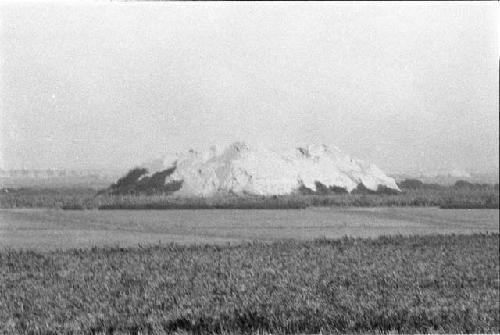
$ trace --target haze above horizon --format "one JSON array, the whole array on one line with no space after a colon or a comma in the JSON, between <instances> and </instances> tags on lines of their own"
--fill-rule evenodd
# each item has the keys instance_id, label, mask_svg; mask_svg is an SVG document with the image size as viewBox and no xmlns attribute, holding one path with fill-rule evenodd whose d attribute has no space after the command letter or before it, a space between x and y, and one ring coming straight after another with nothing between
<instances>
[{"instance_id":1,"label":"haze above horizon","mask_svg":"<svg viewBox=\"0 0 500 335\"><path fill-rule=\"evenodd\" d=\"M499 148L499 103L498 68L499 46L499 3L443 3L431 2L409 3L300 3L165 2L161 3L94 3L78 4L48 3L0 3L0 169L38 169L53 168L76 169L125 169L170 152L207 148L213 144L223 146L238 140L281 149L320 143L338 147L345 153L374 163L387 172L443 171L462 169L471 172L498 172Z\"/></svg>"}]
</instances>

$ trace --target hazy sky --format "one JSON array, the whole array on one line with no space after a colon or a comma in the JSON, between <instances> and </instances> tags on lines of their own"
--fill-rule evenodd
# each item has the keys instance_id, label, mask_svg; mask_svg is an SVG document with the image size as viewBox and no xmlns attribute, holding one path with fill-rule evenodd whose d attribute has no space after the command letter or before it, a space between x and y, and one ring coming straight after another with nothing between
<instances>
[{"instance_id":1,"label":"hazy sky","mask_svg":"<svg viewBox=\"0 0 500 335\"><path fill-rule=\"evenodd\" d=\"M350 155L373 162L388 172L462 168L471 172L498 171L499 129L498 65L499 61L499 5L495 2L469 3L225 3L88 3L84 5L56 3L0 5L0 109L0 168L126 168L171 151L205 148L213 144L224 145L237 140L262 143L279 148L314 143L334 145Z\"/></svg>"}]
</instances>

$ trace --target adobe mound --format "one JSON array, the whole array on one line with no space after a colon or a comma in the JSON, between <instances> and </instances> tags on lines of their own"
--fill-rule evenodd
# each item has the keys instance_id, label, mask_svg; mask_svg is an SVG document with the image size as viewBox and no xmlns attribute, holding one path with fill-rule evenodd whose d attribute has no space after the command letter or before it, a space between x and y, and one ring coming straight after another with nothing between
<instances>
[{"instance_id":1,"label":"adobe mound","mask_svg":"<svg viewBox=\"0 0 500 335\"><path fill-rule=\"evenodd\" d=\"M163 193L184 196L212 196L218 194L257 195L283 195L299 192L324 194L325 192L342 193L363 190L370 192L398 192L399 189L394 179L384 174L377 166L348 156L336 149L331 149L324 145L312 145L283 152L279 152L259 146L250 146L242 142L237 142L220 151L215 147L199 152L194 150L165 157L148 163L130 172L110 187L109 192L115 194L140 193Z\"/></svg>"}]
</instances>

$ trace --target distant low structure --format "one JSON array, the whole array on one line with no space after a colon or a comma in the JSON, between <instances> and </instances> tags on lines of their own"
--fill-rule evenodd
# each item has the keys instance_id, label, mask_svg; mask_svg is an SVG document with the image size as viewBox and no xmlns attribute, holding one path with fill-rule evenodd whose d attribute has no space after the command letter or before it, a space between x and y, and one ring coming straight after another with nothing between
<instances>
[{"instance_id":1,"label":"distant low structure","mask_svg":"<svg viewBox=\"0 0 500 335\"><path fill-rule=\"evenodd\" d=\"M106 187L121 174L123 174L123 171L99 170L95 169L77 170L53 169L16 169L12 170L0 170L0 187L12 187L16 188L21 187L84 187L99 188Z\"/></svg>"}]
</instances>

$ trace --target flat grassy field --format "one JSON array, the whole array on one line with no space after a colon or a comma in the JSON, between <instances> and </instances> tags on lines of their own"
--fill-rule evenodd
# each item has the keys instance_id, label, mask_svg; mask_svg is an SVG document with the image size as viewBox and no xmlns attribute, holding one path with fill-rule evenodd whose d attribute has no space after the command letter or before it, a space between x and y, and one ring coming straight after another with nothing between
<instances>
[{"instance_id":1,"label":"flat grassy field","mask_svg":"<svg viewBox=\"0 0 500 335\"><path fill-rule=\"evenodd\" d=\"M179 209L301 209L311 207L435 207L461 209L499 209L499 193L498 184L492 185L472 184L466 187L432 185L419 189L402 188L402 192L385 192L373 193L366 190L347 194L336 194L332 191L314 194L297 194L274 196L255 196L221 195L210 197L181 197L165 194L127 194L117 195L103 194L94 189L88 188L6 188L0 189L0 208L6 209L19 208L59 208L71 210L96 209L123 209L151 210L160 209L168 210Z\"/></svg>"},{"instance_id":2,"label":"flat grassy field","mask_svg":"<svg viewBox=\"0 0 500 335\"><path fill-rule=\"evenodd\" d=\"M310 208L299 210L110 210L80 210L30 209L0 210L0 247L47 250L101 246L132 246L173 242L185 244L202 243L223 244L228 242L261 241L273 241L283 239L311 240L317 238L340 238L346 235L357 237L373 237L392 234L451 234L499 232L499 210L477 209L471 210L430 208L392 207L390 208Z\"/></svg>"},{"instance_id":3,"label":"flat grassy field","mask_svg":"<svg viewBox=\"0 0 500 335\"><path fill-rule=\"evenodd\" d=\"M106 248L78 249L50 252L3 250L0 254L0 334L164 334L176 332L181 334L246 333L375 333L379 332L424 333L500 333L499 294L499 234L475 234L469 235L395 236L372 239L347 238L334 240L258 242L231 246L181 246L173 244L143 248Z\"/></svg>"}]
</instances>

